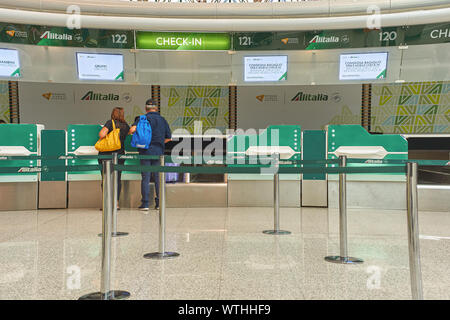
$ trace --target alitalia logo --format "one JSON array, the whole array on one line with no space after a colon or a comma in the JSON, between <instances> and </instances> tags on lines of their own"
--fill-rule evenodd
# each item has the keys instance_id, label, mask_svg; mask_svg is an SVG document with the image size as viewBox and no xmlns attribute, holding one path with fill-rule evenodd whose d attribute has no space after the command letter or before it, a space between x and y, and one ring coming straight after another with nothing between
<instances>
[{"instance_id":1,"label":"alitalia logo","mask_svg":"<svg viewBox=\"0 0 450 320\"><path fill-rule=\"evenodd\" d=\"M336 36L322 36L316 35L309 41L310 45L312 43L338 43L340 40L340 38Z\"/></svg>"},{"instance_id":2,"label":"alitalia logo","mask_svg":"<svg viewBox=\"0 0 450 320\"><path fill-rule=\"evenodd\" d=\"M383 164L383 160L367 160L363 163L370 164Z\"/></svg>"},{"instance_id":3,"label":"alitalia logo","mask_svg":"<svg viewBox=\"0 0 450 320\"><path fill-rule=\"evenodd\" d=\"M293 101L328 101L328 95L319 93L317 94L309 94L301 92L299 92L290 100Z\"/></svg>"},{"instance_id":4,"label":"alitalia logo","mask_svg":"<svg viewBox=\"0 0 450 320\"><path fill-rule=\"evenodd\" d=\"M55 33L50 31L47 31L43 33L40 38L42 39L53 40L67 40L71 41L73 39L72 35L71 35L64 33L63 34L59 33Z\"/></svg>"},{"instance_id":5,"label":"alitalia logo","mask_svg":"<svg viewBox=\"0 0 450 320\"><path fill-rule=\"evenodd\" d=\"M23 167L18 170L18 173L26 173L37 172L41 172L42 170L42 168L36 167Z\"/></svg>"},{"instance_id":6,"label":"alitalia logo","mask_svg":"<svg viewBox=\"0 0 450 320\"><path fill-rule=\"evenodd\" d=\"M100 93L95 93L92 91L88 91L81 99L81 100L86 101L118 101L119 99L119 95L114 94L110 93L106 94Z\"/></svg>"}]
</instances>

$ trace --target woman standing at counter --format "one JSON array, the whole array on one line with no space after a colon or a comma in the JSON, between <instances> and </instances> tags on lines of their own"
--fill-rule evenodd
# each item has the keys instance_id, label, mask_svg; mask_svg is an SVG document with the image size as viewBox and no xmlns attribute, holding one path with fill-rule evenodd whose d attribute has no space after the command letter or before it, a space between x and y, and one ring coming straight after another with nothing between
<instances>
[{"instance_id":1,"label":"woman standing at counter","mask_svg":"<svg viewBox=\"0 0 450 320\"><path fill-rule=\"evenodd\" d=\"M99 133L99 138L104 139L108 134L108 133L113 131L113 121L116 128L120 128L120 136L121 148L115 151L99 152L99 155L111 155L112 153L125 154L125 140L130 128L126 122L124 116L124 109L120 107L117 107L112 110L111 119L106 122L103 127ZM119 202L121 190L121 171L118 171L118 191L117 198ZM123 158L118 160L119 165L123 165L125 161ZM102 160L99 159L99 164L101 165ZM119 205L117 202L117 208L119 211ZM102 179L103 182L103 176Z\"/></svg>"}]
</instances>

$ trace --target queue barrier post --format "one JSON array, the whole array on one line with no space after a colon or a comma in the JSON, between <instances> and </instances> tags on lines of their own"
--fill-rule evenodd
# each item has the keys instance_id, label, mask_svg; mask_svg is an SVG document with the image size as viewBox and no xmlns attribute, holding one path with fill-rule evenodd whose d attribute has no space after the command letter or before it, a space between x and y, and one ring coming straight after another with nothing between
<instances>
[{"instance_id":1,"label":"queue barrier post","mask_svg":"<svg viewBox=\"0 0 450 320\"><path fill-rule=\"evenodd\" d=\"M346 179L346 173L341 172L339 175L339 222L340 244L340 256L329 256L325 257L325 261L329 262L341 264L354 264L363 263L362 259L351 257L348 256L347 238L347 212ZM347 156L339 156L339 163L340 167L346 167L347 161Z\"/></svg>"},{"instance_id":2,"label":"queue barrier post","mask_svg":"<svg viewBox=\"0 0 450 320\"><path fill-rule=\"evenodd\" d=\"M420 258L419 233L418 216L418 192L417 188L418 178L418 163L408 162L406 166L407 168L406 172L407 178L407 216L408 238L409 260L410 273L412 297L415 300L423 300L423 293L421 269Z\"/></svg>"},{"instance_id":3,"label":"queue barrier post","mask_svg":"<svg viewBox=\"0 0 450 320\"><path fill-rule=\"evenodd\" d=\"M291 231L280 230L280 182L278 168L279 168L280 154L276 153L272 155L273 159L274 168L276 171L274 174L273 184L274 190L273 206L274 210L274 230L264 230L262 233L272 235L284 235L291 234Z\"/></svg>"},{"instance_id":4,"label":"queue barrier post","mask_svg":"<svg viewBox=\"0 0 450 320\"><path fill-rule=\"evenodd\" d=\"M165 241L166 225L165 221L166 203L165 173L166 172L159 172L159 201L160 199L159 208L159 251L145 254L143 258L150 259L164 259L178 257L180 253L172 252L167 252L165 249ZM164 166L165 162L164 161L164 156L160 156L160 166Z\"/></svg>"},{"instance_id":5,"label":"queue barrier post","mask_svg":"<svg viewBox=\"0 0 450 320\"><path fill-rule=\"evenodd\" d=\"M102 255L101 278L101 291L88 294L79 298L79 300L117 300L129 298L130 293L126 291L116 290L110 291L111 261L111 252L112 230L113 195L113 188L112 183L113 177L112 160L107 160L103 162L103 198L102 231Z\"/></svg>"},{"instance_id":6,"label":"queue barrier post","mask_svg":"<svg viewBox=\"0 0 450 320\"><path fill-rule=\"evenodd\" d=\"M117 170L113 170L113 175L112 173L113 179L113 209L112 230L112 234L111 232L112 237L122 236L126 236L130 233L124 232L117 232L117 214L118 192L118 172ZM112 154L112 158L113 164L114 166L118 165L118 152L117 154L116 152ZM99 234L100 237L103 234Z\"/></svg>"}]
</instances>

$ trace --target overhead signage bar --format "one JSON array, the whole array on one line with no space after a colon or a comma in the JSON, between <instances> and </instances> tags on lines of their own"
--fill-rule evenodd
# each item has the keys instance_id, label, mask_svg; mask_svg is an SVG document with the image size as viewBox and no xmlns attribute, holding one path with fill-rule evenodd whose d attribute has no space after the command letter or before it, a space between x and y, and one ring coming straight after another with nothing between
<instances>
[{"instance_id":1,"label":"overhead signage bar","mask_svg":"<svg viewBox=\"0 0 450 320\"><path fill-rule=\"evenodd\" d=\"M62 27L55 27L32 25L22 25L16 24L0 23L0 42L19 44L25 44L43 46L81 47L90 48L105 48L128 49L134 48L134 31L114 30L88 29L70 29Z\"/></svg>"},{"instance_id":2,"label":"overhead signage bar","mask_svg":"<svg viewBox=\"0 0 450 320\"><path fill-rule=\"evenodd\" d=\"M386 27L379 29L318 30L314 31L258 32L212 33L178 32L156 32L125 30L79 29L71 29L60 27L0 23L0 42L7 43L46 46L127 49L207 51L214 50L234 50L238 51L271 50L312 50L379 47L433 44L446 43L450 42L450 23L408 26Z\"/></svg>"},{"instance_id":3,"label":"overhead signage bar","mask_svg":"<svg viewBox=\"0 0 450 320\"><path fill-rule=\"evenodd\" d=\"M238 51L261 50L313 50L332 49L355 48L380 47L408 45L420 45L427 44L446 43L450 42L450 23L409 26L389 27L378 29L360 29L338 30L307 31L295 32L242 32L233 34L233 40L234 50Z\"/></svg>"},{"instance_id":4,"label":"overhead signage bar","mask_svg":"<svg viewBox=\"0 0 450 320\"><path fill-rule=\"evenodd\" d=\"M229 33L195 33L173 32L156 32L136 31L136 49L167 50L199 50L203 51L216 50L231 50L231 37Z\"/></svg>"}]
</instances>

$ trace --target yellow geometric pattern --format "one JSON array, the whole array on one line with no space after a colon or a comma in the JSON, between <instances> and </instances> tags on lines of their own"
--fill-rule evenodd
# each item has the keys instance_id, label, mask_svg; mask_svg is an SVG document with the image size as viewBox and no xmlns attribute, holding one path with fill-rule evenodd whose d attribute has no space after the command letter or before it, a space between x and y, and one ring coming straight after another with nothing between
<instances>
[{"instance_id":1,"label":"yellow geometric pattern","mask_svg":"<svg viewBox=\"0 0 450 320\"><path fill-rule=\"evenodd\" d=\"M383 133L450 133L450 81L433 81L431 82L419 82L399 84L381 84L372 86L371 131Z\"/></svg>"},{"instance_id":2,"label":"yellow geometric pattern","mask_svg":"<svg viewBox=\"0 0 450 320\"><path fill-rule=\"evenodd\" d=\"M0 81L0 119L3 120L8 123L10 122L10 116L9 95L9 88L8 81Z\"/></svg>"},{"instance_id":3,"label":"yellow geometric pattern","mask_svg":"<svg viewBox=\"0 0 450 320\"><path fill-rule=\"evenodd\" d=\"M333 117L328 124L330 125L333 124L360 124L361 122L361 115L359 114L353 114L349 107L345 104L342 108L341 113Z\"/></svg>"},{"instance_id":4,"label":"yellow geometric pattern","mask_svg":"<svg viewBox=\"0 0 450 320\"><path fill-rule=\"evenodd\" d=\"M172 131L181 128L188 130L193 135L195 130L195 125L201 123L203 132L209 129L218 129L224 134L229 125L229 96L228 87L210 86L171 86L169 87L161 87L161 115L165 117L169 123Z\"/></svg>"}]
</instances>

